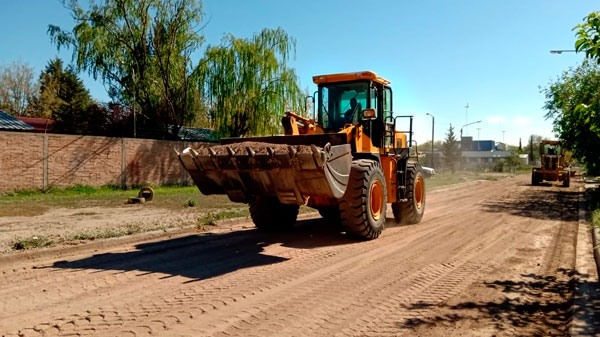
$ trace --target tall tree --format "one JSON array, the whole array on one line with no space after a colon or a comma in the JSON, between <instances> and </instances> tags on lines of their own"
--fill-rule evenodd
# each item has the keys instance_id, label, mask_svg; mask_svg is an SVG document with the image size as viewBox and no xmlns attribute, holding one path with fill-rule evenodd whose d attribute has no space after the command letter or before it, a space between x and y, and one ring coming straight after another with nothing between
<instances>
[{"instance_id":1,"label":"tall tree","mask_svg":"<svg viewBox=\"0 0 600 337\"><path fill-rule=\"evenodd\" d=\"M62 60L57 58L50 61L40 75L39 106L40 116L46 118L51 118L54 113L60 109L61 105L65 103L61 96L61 85L63 84L65 77Z\"/></svg>"},{"instance_id":2,"label":"tall tree","mask_svg":"<svg viewBox=\"0 0 600 337\"><path fill-rule=\"evenodd\" d=\"M583 22L575 26L576 36L575 48L577 52L585 52L587 59L578 67L564 72L560 78L550 84L543 91L546 97L545 107L547 111L546 118L554 118L554 128L563 142L563 145L572 150L574 157L584 164L590 174L600 174L600 93L598 89L600 85L600 12L593 12L584 18Z\"/></svg>"},{"instance_id":3,"label":"tall tree","mask_svg":"<svg viewBox=\"0 0 600 337\"><path fill-rule=\"evenodd\" d=\"M543 90L546 98L545 108L547 111L546 118L553 118L554 129L558 134L565 147L573 152L574 157L585 165L589 174L600 174L600 90L600 65L586 60L579 67L564 72L560 78L550 83L548 87Z\"/></svg>"},{"instance_id":4,"label":"tall tree","mask_svg":"<svg viewBox=\"0 0 600 337\"><path fill-rule=\"evenodd\" d=\"M461 157L461 151L459 147L455 132L454 133L454 128L451 123L450 125L442 146L442 151L444 158L445 166L451 169L452 172L455 172L456 168L460 161Z\"/></svg>"},{"instance_id":5,"label":"tall tree","mask_svg":"<svg viewBox=\"0 0 600 337\"><path fill-rule=\"evenodd\" d=\"M236 136L279 133L281 129L280 120L285 110L304 111L304 94L299 87L295 71L286 64L295 50L295 40L280 28L275 30L267 29L249 39L240 39L230 35L225 36L222 45L208 48L205 58L201 63L200 73L210 119L213 127L220 131L221 136Z\"/></svg>"},{"instance_id":6,"label":"tall tree","mask_svg":"<svg viewBox=\"0 0 600 337\"><path fill-rule=\"evenodd\" d=\"M58 48L70 46L73 50L73 57L78 70L85 70L95 78L101 78L108 87L113 100L138 107L138 113L144 117L141 121L147 128L159 128L165 137L176 137L179 128L186 122L193 120L198 109L197 80L197 64L192 63L191 56L203 42L203 37L197 32L202 16L201 0L104 0L99 3L91 0L87 8L83 8L77 0L63 0L63 4L70 10L75 21L75 26L72 31L66 31L54 25L49 26L48 32Z\"/></svg>"},{"instance_id":7,"label":"tall tree","mask_svg":"<svg viewBox=\"0 0 600 337\"><path fill-rule=\"evenodd\" d=\"M20 61L16 61L11 64L4 66L0 66L0 109L16 116L36 116L35 108L37 99L38 87L38 83L34 79L34 69L29 65Z\"/></svg>"},{"instance_id":8,"label":"tall tree","mask_svg":"<svg viewBox=\"0 0 600 337\"><path fill-rule=\"evenodd\" d=\"M540 159L539 149L539 145L542 139L542 137L538 135L535 135L531 134L528 143L523 149L524 154L525 152L529 153L529 162L532 164L536 161Z\"/></svg>"},{"instance_id":9,"label":"tall tree","mask_svg":"<svg viewBox=\"0 0 600 337\"><path fill-rule=\"evenodd\" d=\"M50 61L40 76L40 109L46 117L51 117L55 122L54 131L60 132L82 134L95 133L91 131L102 123L102 117L98 110L94 108L95 103L93 102L89 93L82 82L71 67L63 68L63 62L58 58Z\"/></svg>"}]
</instances>

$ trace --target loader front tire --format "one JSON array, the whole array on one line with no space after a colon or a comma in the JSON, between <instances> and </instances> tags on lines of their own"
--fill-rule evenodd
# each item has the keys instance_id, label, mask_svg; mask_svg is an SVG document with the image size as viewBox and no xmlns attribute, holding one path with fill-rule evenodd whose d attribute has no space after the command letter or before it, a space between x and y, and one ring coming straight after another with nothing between
<instances>
[{"instance_id":1,"label":"loader front tire","mask_svg":"<svg viewBox=\"0 0 600 337\"><path fill-rule=\"evenodd\" d=\"M534 168L532 171L532 178L531 180L532 186L536 186L540 185L541 181L539 172L537 172Z\"/></svg>"},{"instance_id":2,"label":"loader front tire","mask_svg":"<svg viewBox=\"0 0 600 337\"><path fill-rule=\"evenodd\" d=\"M347 189L339 206L342 224L347 230L351 234L362 239L374 239L378 237L384 229L386 213L387 199L387 191L384 176L380 164L376 160L360 159L352 162L352 165Z\"/></svg>"},{"instance_id":3,"label":"loader front tire","mask_svg":"<svg viewBox=\"0 0 600 337\"><path fill-rule=\"evenodd\" d=\"M563 187L569 187L570 185L570 171L567 171L563 176Z\"/></svg>"},{"instance_id":4,"label":"loader front tire","mask_svg":"<svg viewBox=\"0 0 600 337\"><path fill-rule=\"evenodd\" d=\"M250 202L250 207L249 209L251 217L257 229L261 231L280 231L290 229L296 221L299 210L299 206L297 205L281 204L276 197L257 197L254 201Z\"/></svg>"},{"instance_id":5,"label":"loader front tire","mask_svg":"<svg viewBox=\"0 0 600 337\"><path fill-rule=\"evenodd\" d=\"M406 189L406 197L407 201L392 203L392 209L396 223L407 224L415 224L420 222L423 216L425 207L425 184L421 166L418 164L412 164L407 164Z\"/></svg>"}]
</instances>

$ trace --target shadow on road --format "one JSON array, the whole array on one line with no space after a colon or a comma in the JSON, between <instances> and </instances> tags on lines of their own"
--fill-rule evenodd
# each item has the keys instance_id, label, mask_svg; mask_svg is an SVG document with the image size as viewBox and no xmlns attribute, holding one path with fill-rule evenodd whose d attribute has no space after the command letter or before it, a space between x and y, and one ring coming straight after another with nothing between
<instances>
[{"instance_id":1,"label":"shadow on road","mask_svg":"<svg viewBox=\"0 0 600 337\"><path fill-rule=\"evenodd\" d=\"M483 210L494 213L505 213L513 215L548 220L578 221L578 200L579 192L564 190L559 191L553 190L540 191L539 189L532 190L521 193L515 193L515 195L507 198L489 201L482 204Z\"/></svg>"},{"instance_id":2,"label":"shadow on road","mask_svg":"<svg viewBox=\"0 0 600 337\"><path fill-rule=\"evenodd\" d=\"M298 222L292 231L281 233L262 233L255 230L247 230L235 231L222 234L205 233L136 245L137 250L129 252L100 254L74 261L57 261L52 266L56 268L109 270L122 271L142 271L148 273L163 273L166 277L181 276L195 280L207 279L232 272L241 269L278 263L288 260L288 258L264 254L264 247L271 245L278 244L283 246L303 249L357 243L354 239L340 233L338 229L323 223L322 219L312 219Z\"/></svg>"},{"instance_id":3,"label":"shadow on road","mask_svg":"<svg viewBox=\"0 0 600 337\"><path fill-rule=\"evenodd\" d=\"M530 274L523 274L519 280L499 280L483 284L489 288L496 289L505 295L494 301L464 302L452 305L422 302L406 305L405 309L415 312L415 316L425 308L434 307L444 313L433 317L408 319L397 323L398 328L410 328L414 329L421 326L430 327L449 323L468 322L481 323L488 322L498 330L510 333L513 328L519 328L520 333L524 331L529 331L528 335L568 335L573 315L583 312L600 312L600 299L597 288L598 284L586 280L589 275L583 275L571 270L559 269L557 276ZM598 332L598 317L591 315L588 323L578 329L579 335L593 335ZM575 306L572 295L576 282L580 282L580 288L585 289L590 293L583 295L591 299Z\"/></svg>"}]
</instances>

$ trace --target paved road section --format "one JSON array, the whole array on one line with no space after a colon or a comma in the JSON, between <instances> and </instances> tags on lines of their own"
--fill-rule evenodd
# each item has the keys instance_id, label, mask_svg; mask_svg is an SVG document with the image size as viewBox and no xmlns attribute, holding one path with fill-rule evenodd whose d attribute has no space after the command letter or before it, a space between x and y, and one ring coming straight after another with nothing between
<instances>
[{"instance_id":1,"label":"paved road section","mask_svg":"<svg viewBox=\"0 0 600 337\"><path fill-rule=\"evenodd\" d=\"M72 256L60 262L49 258L13 265L0 266L0 336L400 336L475 336L568 335L572 318L578 220L578 187L530 186L527 175L514 178L468 185L455 189L437 191L428 195L426 215L421 225L389 226L380 238L372 241L355 241L320 219L300 221L292 232L267 235L249 228L204 235L188 235Z\"/></svg>"}]
</instances>

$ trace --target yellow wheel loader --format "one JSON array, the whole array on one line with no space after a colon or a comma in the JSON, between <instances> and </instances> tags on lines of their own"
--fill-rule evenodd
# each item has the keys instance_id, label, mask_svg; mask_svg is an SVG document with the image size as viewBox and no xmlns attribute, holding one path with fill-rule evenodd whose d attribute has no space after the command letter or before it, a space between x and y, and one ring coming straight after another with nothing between
<instances>
[{"instance_id":1,"label":"yellow wheel loader","mask_svg":"<svg viewBox=\"0 0 600 337\"><path fill-rule=\"evenodd\" d=\"M312 81L319 86L314 119L310 119L288 111L282 119L284 135L261 137L223 138L220 145L197 149L186 148L178 157L201 192L205 194L227 194L231 201L249 204L251 217L257 228L263 230L278 230L295 224L300 204L316 208L327 221L339 223L350 233L362 239L376 239L384 228L387 204L390 203L396 221L404 223L419 223L423 217L425 205L425 184L421 167L418 162L409 161L412 141L412 116L393 116L392 91L389 81L370 71L314 76ZM402 119L409 125L406 131L396 130L397 119Z\"/></svg>"},{"instance_id":2,"label":"yellow wheel loader","mask_svg":"<svg viewBox=\"0 0 600 337\"><path fill-rule=\"evenodd\" d=\"M532 185L539 185L544 181L562 181L563 187L570 187L570 178L571 174L570 169L565 161L564 152L559 141L551 140L542 140L540 144L540 149L541 167L536 167L532 169Z\"/></svg>"}]
</instances>

